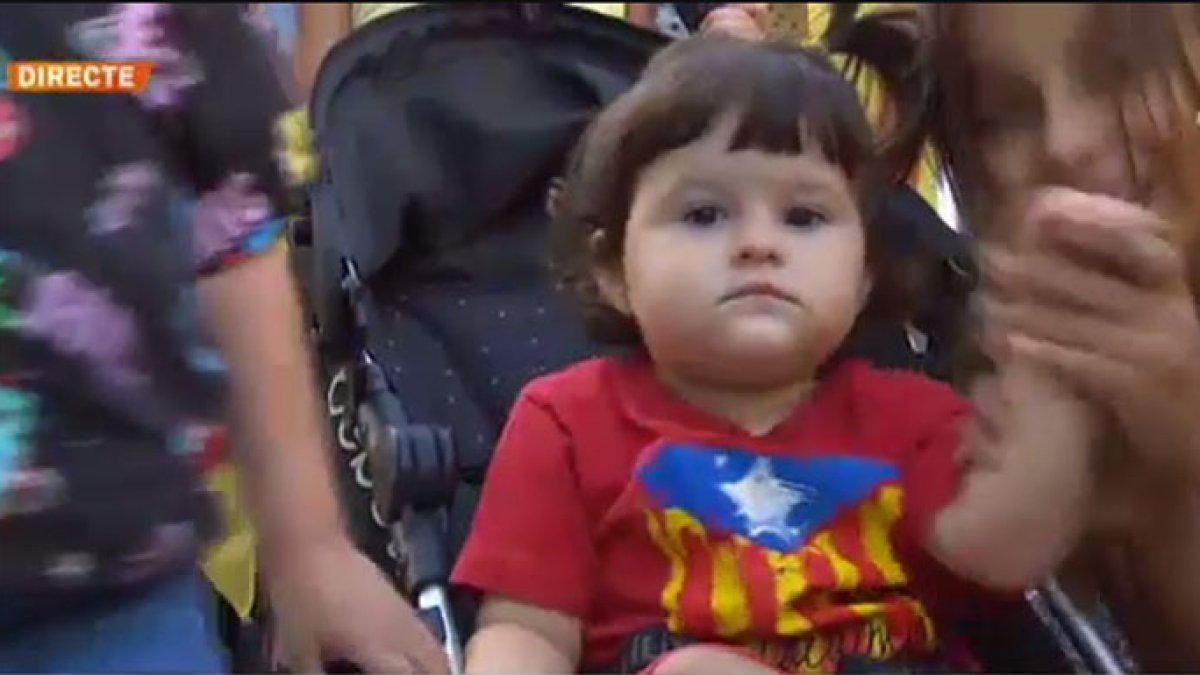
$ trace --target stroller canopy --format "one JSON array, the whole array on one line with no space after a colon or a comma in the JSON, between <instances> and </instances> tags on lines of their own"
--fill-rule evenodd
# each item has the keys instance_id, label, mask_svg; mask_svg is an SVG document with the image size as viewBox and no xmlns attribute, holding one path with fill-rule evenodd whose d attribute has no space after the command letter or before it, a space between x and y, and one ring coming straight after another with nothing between
<instances>
[{"instance_id":1,"label":"stroller canopy","mask_svg":"<svg viewBox=\"0 0 1200 675\"><path fill-rule=\"evenodd\" d=\"M336 178L335 199L339 208L337 249L355 262L364 278L373 275L399 251L407 259L423 259L466 243L486 229L495 229L544 202L547 185L562 168L561 161L586 124L601 108L630 87L646 61L666 39L620 21L568 6L515 3L480 3L463 12L463 5L424 4L373 22L336 47L322 66L311 103L311 118L323 162Z\"/></svg>"}]
</instances>

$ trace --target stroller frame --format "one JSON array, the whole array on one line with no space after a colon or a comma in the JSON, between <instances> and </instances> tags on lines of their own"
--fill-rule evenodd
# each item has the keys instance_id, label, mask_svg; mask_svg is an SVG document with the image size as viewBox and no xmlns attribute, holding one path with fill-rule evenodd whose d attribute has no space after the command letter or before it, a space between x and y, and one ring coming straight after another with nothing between
<instances>
[{"instance_id":1,"label":"stroller frame","mask_svg":"<svg viewBox=\"0 0 1200 675\"><path fill-rule=\"evenodd\" d=\"M456 607L448 580L453 555L447 542L448 514L461 471L453 430L412 417L364 335L380 316L380 299L372 282L400 246L399 237L361 236L375 225L335 181L338 149L332 146L333 101L366 62L376 63L399 50L412 69L421 63L423 53L438 35L454 35L460 40L487 30L517 39L577 35L607 44L635 60L648 58L666 40L661 36L576 8L528 3L468 3L450 7L434 5L418 6L372 22L336 45L322 64L310 103L310 113L321 169L308 194L313 223L298 222L292 248L308 249L298 271L306 288L318 352L325 363L347 364L345 419L350 422L349 437L366 450L372 479L372 505L401 554L395 570L431 631L442 641L454 674L462 672L464 638L462 608ZM1090 623L1054 582L1028 593L1027 600L1074 672L1122 673L1126 669ZM630 71L629 84L638 75Z\"/></svg>"}]
</instances>

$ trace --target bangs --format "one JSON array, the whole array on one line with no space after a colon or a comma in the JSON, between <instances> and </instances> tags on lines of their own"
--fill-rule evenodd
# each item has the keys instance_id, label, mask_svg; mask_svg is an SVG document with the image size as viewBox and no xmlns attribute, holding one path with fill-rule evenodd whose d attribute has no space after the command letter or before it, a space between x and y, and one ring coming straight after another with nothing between
<instances>
[{"instance_id":1,"label":"bangs","mask_svg":"<svg viewBox=\"0 0 1200 675\"><path fill-rule=\"evenodd\" d=\"M755 150L775 154L816 154L839 167L853 181L873 156L873 134L853 87L820 55L784 44L755 44L733 39L693 38L666 50L648 67L645 79L628 101L626 135L622 142L627 166L641 167L654 157L694 142L712 131L719 121L732 114L737 120L728 150Z\"/></svg>"}]
</instances>

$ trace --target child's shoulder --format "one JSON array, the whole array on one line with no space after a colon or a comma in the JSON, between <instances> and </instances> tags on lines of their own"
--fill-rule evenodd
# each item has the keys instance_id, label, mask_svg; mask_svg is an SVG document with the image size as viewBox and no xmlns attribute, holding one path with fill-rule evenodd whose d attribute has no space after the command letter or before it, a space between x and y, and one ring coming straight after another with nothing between
<instances>
[{"instance_id":1,"label":"child's shoulder","mask_svg":"<svg viewBox=\"0 0 1200 675\"><path fill-rule=\"evenodd\" d=\"M922 431L970 412L970 403L949 385L918 372L880 367L863 360L853 360L840 365L828 380L828 386L837 388L864 425L885 427L890 430L906 428L919 435Z\"/></svg>"},{"instance_id":2,"label":"child's shoulder","mask_svg":"<svg viewBox=\"0 0 1200 675\"><path fill-rule=\"evenodd\" d=\"M853 359L846 362L839 367L831 380L831 384L837 383L852 389L855 394L875 400L904 400L940 402L951 405L964 403L964 399L948 384L916 371L880 367L865 360Z\"/></svg>"},{"instance_id":3,"label":"child's shoulder","mask_svg":"<svg viewBox=\"0 0 1200 675\"><path fill-rule=\"evenodd\" d=\"M610 395L614 388L631 377L642 366L639 360L605 356L585 359L550 373L533 378L522 389L520 397L557 410L593 409Z\"/></svg>"}]
</instances>

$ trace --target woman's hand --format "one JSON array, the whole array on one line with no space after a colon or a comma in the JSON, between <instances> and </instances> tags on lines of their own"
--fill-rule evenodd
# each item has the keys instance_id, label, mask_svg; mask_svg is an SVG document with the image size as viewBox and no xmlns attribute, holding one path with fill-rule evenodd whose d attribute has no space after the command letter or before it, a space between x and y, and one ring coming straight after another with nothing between
<instances>
[{"instance_id":1,"label":"woman's hand","mask_svg":"<svg viewBox=\"0 0 1200 675\"><path fill-rule=\"evenodd\" d=\"M1020 355L1050 367L1110 411L1132 448L1161 475L1181 479L1188 490L1200 489L1200 328L1195 299L1188 287L1186 263L1180 250L1170 243L1169 225L1145 208L1112 198L1056 188L1037 197L1026 220L1032 244L1018 254L996 249L984 252L989 283L985 301L986 342L994 353Z\"/></svg>"},{"instance_id":2,"label":"woman's hand","mask_svg":"<svg viewBox=\"0 0 1200 675\"><path fill-rule=\"evenodd\" d=\"M369 673L446 673L450 669L441 647L414 610L400 595L380 570L347 540L339 538L330 542L310 542L268 555L265 577L269 599L284 662L295 673L321 673L323 663L342 661L352 663Z\"/></svg>"},{"instance_id":3,"label":"woman's hand","mask_svg":"<svg viewBox=\"0 0 1200 675\"><path fill-rule=\"evenodd\" d=\"M769 3L731 3L722 5L707 14L700 27L701 33L707 35L720 35L754 41L765 40L769 7Z\"/></svg>"}]
</instances>

